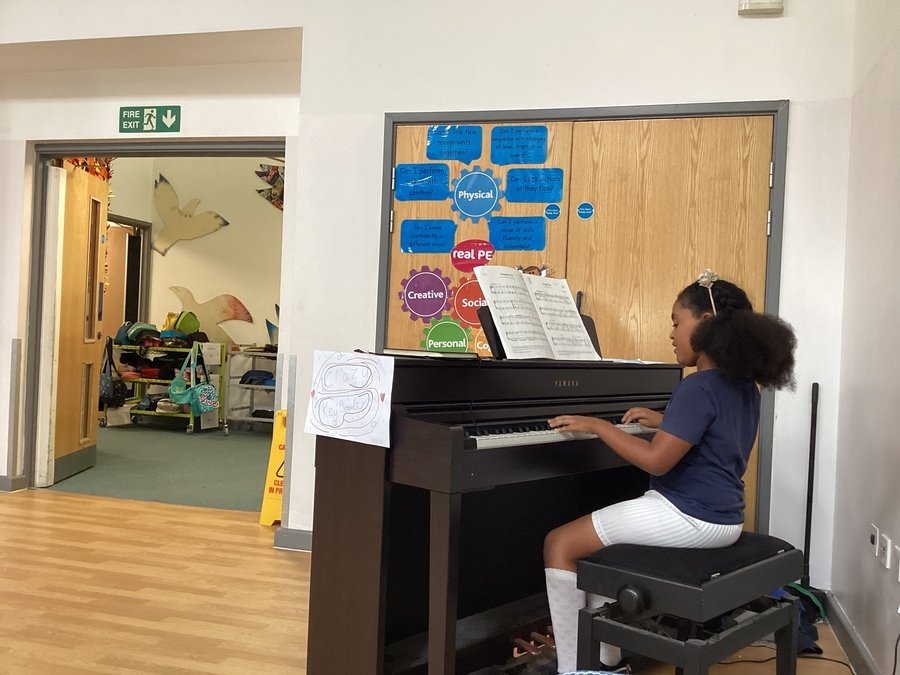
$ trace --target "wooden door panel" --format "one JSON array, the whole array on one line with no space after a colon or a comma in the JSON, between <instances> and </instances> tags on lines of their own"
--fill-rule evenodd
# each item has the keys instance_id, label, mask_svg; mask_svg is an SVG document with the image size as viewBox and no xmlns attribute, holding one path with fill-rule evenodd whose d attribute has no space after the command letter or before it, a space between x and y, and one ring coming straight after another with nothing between
<instances>
[{"instance_id":1,"label":"wooden door panel","mask_svg":"<svg viewBox=\"0 0 900 675\"><path fill-rule=\"evenodd\" d=\"M99 375L102 347L101 314L103 297L105 232L108 201L108 184L103 180L67 164L65 212L61 266L61 290L58 321L59 331L56 387L53 409L55 420L53 451L56 460L83 449L96 445Z\"/></svg>"},{"instance_id":2,"label":"wooden door panel","mask_svg":"<svg viewBox=\"0 0 900 675\"><path fill-rule=\"evenodd\" d=\"M496 165L491 163L491 130L499 126L521 126L527 123L518 122L514 124L479 124L482 130L482 155L468 164L457 160L427 160L427 142L429 125L402 125L395 129L395 164L444 163L449 165L450 190L463 173L472 171L476 166L491 170L494 177L500 180L500 189L506 191L509 169L560 168L563 172L563 190L559 218L546 221L546 245L543 251L510 250L497 252L492 260L494 264L525 267L546 265L558 276L562 276L565 268L568 219L567 211L572 122L530 122L526 124L547 127L547 160L540 164L518 164ZM420 349L427 323L411 319L398 296L412 271L427 267L432 270L439 269L443 277L450 279L450 288L458 287L462 279L474 279L474 274L459 271L452 265L449 253L412 253L402 251L399 245L403 220L453 220L456 225L455 243L472 239L489 240L488 221L481 217L477 223L470 219L464 219L450 208L451 199L440 201L403 201L393 198L393 223L390 241L390 273L388 290L386 347L397 349ZM543 216L546 203L513 203L501 198L497 216ZM451 316L451 311L446 311L443 316Z\"/></svg>"},{"instance_id":3,"label":"wooden door panel","mask_svg":"<svg viewBox=\"0 0 900 675\"><path fill-rule=\"evenodd\" d=\"M570 218L566 275L573 292L584 291L582 311L594 318L604 357L673 361L669 317L676 294L707 267L744 288L758 311L764 306L770 171L773 121L770 116L750 116L577 122L573 131L572 177L570 187L570 211L581 202L593 203L595 211L591 219ZM748 528L755 528L756 451L745 476Z\"/></svg>"}]
</instances>

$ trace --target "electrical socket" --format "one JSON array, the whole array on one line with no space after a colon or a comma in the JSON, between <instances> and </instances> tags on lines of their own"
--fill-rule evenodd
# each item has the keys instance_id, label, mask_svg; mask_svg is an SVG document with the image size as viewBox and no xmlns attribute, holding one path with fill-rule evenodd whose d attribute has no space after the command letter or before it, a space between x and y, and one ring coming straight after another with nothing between
<instances>
[{"instance_id":1,"label":"electrical socket","mask_svg":"<svg viewBox=\"0 0 900 675\"><path fill-rule=\"evenodd\" d=\"M879 543L879 528L874 524L870 524L870 532L869 541L873 555L877 558L878 557Z\"/></svg>"},{"instance_id":2,"label":"electrical socket","mask_svg":"<svg viewBox=\"0 0 900 675\"><path fill-rule=\"evenodd\" d=\"M892 544L891 540L887 535L882 533L879 538L878 556L885 568L890 569L891 563Z\"/></svg>"}]
</instances>

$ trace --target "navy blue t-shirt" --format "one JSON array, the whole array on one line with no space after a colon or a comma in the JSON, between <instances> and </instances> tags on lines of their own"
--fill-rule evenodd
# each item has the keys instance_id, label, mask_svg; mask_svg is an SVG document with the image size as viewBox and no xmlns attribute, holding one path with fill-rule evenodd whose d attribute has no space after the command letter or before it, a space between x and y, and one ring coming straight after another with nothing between
<instances>
[{"instance_id":1,"label":"navy blue t-shirt","mask_svg":"<svg viewBox=\"0 0 900 675\"><path fill-rule=\"evenodd\" d=\"M719 524L742 524L744 514L743 477L756 435L759 421L760 395L756 384L750 380L725 376L715 368L693 373L680 382L674 391L664 413L661 429L693 445L681 460L665 474L651 479L650 488L659 492L684 513L704 521Z\"/></svg>"}]
</instances>

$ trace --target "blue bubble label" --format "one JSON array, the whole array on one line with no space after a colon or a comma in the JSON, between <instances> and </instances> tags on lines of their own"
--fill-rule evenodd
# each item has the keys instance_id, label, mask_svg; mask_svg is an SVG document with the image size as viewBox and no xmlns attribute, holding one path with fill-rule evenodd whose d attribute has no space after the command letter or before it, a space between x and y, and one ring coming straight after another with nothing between
<instances>
[{"instance_id":1,"label":"blue bubble label","mask_svg":"<svg viewBox=\"0 0 900 675\"><path fill-rule=\"evenodd\" d=\"M594 213L594 207L591 203L587 202L583 202L577 206L577 213L578 217L584 220L592 217Z\"/></svg>"},{"instance_id":2,"label":"blue bubble label","mask_svg":"<svg viewBox=\"0 0 900 675\"><path fill-rule=\"evenodd\" d=\"M559 168L543 168L541 169L510 169L507 173L505 196L508 202L525 203L538 203L561 202L563 192L563 170Z\"/></svg>"},{"instance_id":3,"label":"blue bubble label","mask_svg":"<svg viewBox=\"0 0 900 675\"><path fill-rule=\"evenodd\" d=\"M545 209L544 213L546 218L549 220L554 220L558 219L561 214L561 210L559 204L548 204Z\"/></svg>"},{"instance_id":4,"label":"blue bubble label","mask_svg":"<svg viewBox=\"0 0 900 675\"><path fill-rule=\"evenodd\" d=\"M431 160L458 160L467 164L480 157L482 152L482 127L474 125L434 125L429 127L427 136L426 151L427 158Z\"/></svg>"},{"instance_id":5,"label":"blue bubble label","mask_svg":"<svg viewBox=\"0 0 900 675\"><path fill-rule=\"evenodd\" d=\"M395 196L398 201L439 201L447 199L450 195L449 184L449 165L435 163L433 164L397 164L395 172Z\"/></svg>"},{"instance_id":6,"label":"blue bubble label","mask_svg":"<svg viewBox=\"0 0 900 675\"><path fill-rule=\"evenodd\" d=\"M456 224L451 220L422 220L406 219L401 222L400 233L400 248L405 253L449 253L455 245Z\"/></svg>"},{"instance_id":7,"label":"blue bubble label","mask_svg":"<svg viewBox=\"0 0 900 675\"><path fill-rule=\"evenodd\" d=\"M531 217L498 217L493 218L489 223L489 240L496 250L513 250L540 251L546 248L546 222L544 218L539 216Z\"/></svg>"},{"instance_id":8,"label":"blue bubble label","mask_svg":"<svg viewBox=\"0 0 900 675\"><path fill-rule=\"evenodd\" d=\"M547 159L547 142L548 134L546 126L538 125L526 126L503 126L493 128L491 134L491 162L498 165L519 164L544 164Z\"/></svg>"}]
</instances>

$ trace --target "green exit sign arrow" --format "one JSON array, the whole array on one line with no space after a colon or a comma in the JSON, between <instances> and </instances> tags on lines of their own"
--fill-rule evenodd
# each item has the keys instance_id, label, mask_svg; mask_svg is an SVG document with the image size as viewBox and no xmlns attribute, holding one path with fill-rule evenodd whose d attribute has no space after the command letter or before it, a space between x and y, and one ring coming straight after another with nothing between
<instances>
[{"instance_id":1,"label":"green exit sign arrow","mask_svg":"<svg viewBox=\"0 0 900 675\"><path fill-rule=\"evenodd\" d=\"M143 106L141 107L119 107L119 133L172 133L180 131L181 117L181 106Z\"/></svg>"}]
</instances>

